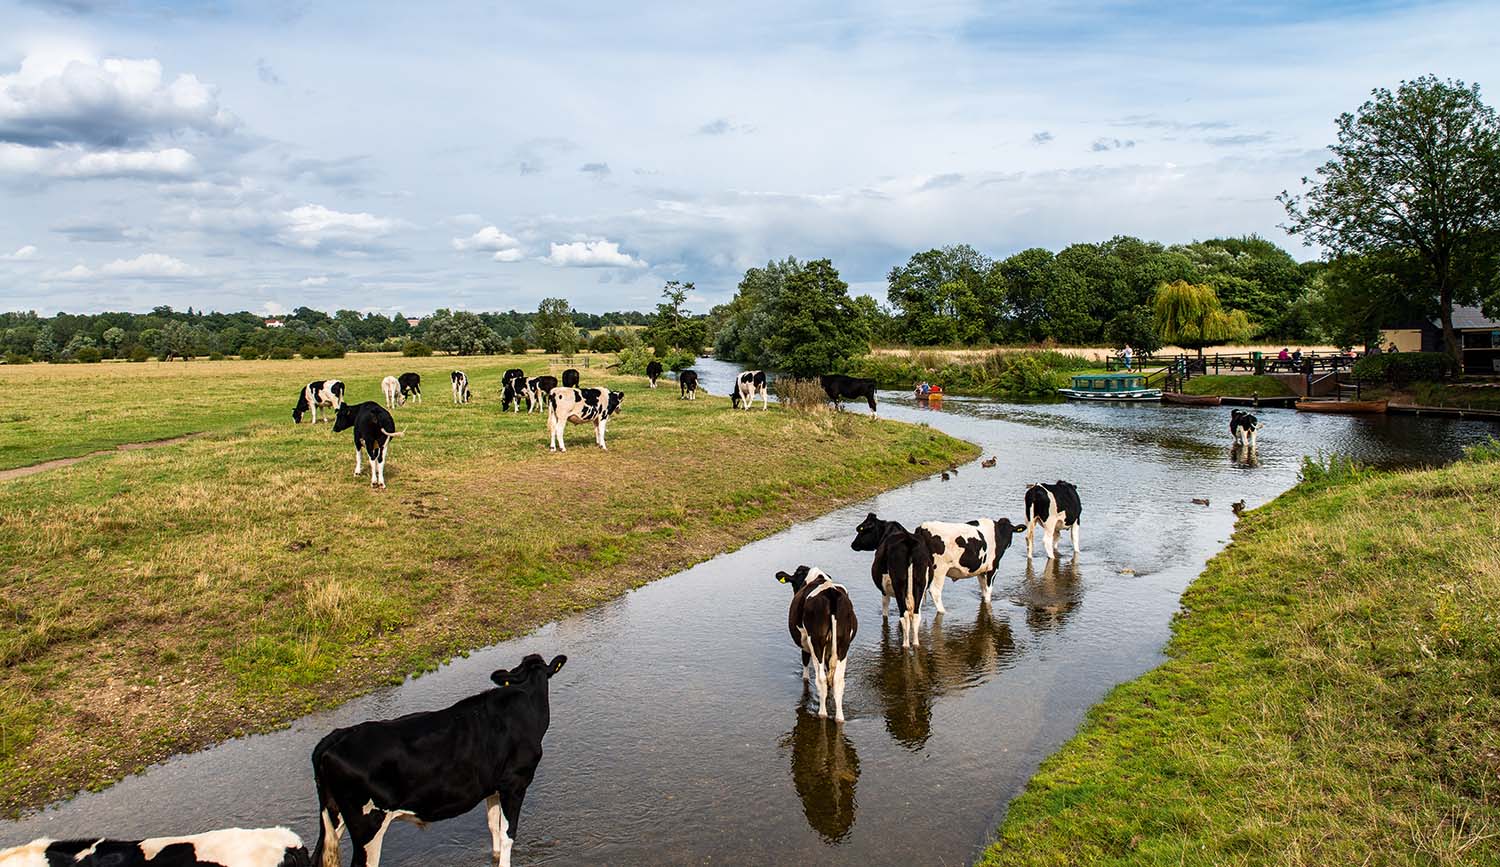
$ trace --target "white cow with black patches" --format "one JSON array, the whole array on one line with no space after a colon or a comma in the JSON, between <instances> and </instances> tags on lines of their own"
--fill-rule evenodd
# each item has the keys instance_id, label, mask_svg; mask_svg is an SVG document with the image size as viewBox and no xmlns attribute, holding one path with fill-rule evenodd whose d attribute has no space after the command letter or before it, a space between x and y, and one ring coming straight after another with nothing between
<instances>
[{"instance_id":1,"label":"white cow with black patches","mask_svg":"<svg viewBox=\"0 0 1500 867\"><path fill-rule=\"evenodd\" d=\"M608 421L619 412L624 393L601 387L576 388L558 387L552 389L548 394L549 409L548 414L549 450L566 452L565 435L567 424L592 422L595 429L595 442L602 449L606 449L605 434Z\"/></svg>"},{"instance_id":2,"label":"white cow with black patches","mask_svg":"<svg viewBox=\"0 0 1500 867\"><path fill-rule=\"evenodd\" d=\"M310 867L310 857L297 834L283 827L260 829L226 829L186 836L125 840L94 838L67 840L38 839L26 845L0 851L0 867L163 867Z\"/></svg>"},{"instance_id":3,"label":"white cow with black patches","mask_svg":"<svg viewBox=\"0 0 1500 867\"><path fill-rule=\"evenodd\" d=\"M945 579L959 579L977 576L984 602L991 602L992 582L1000 560L1015 535L1026 531L1025 526L1014 526L1008 518L994 519L987 518L963 523L929 521L919 525L918 529L927 531L930 536L928 543L934 557L934 574L929 593L937 612L945 613L942 596Z\"/></svg>"},{"instance_id":4,"label":"white cow with black patches","mask_svg":"<svg viewBox=\"0 0 1500 867\"><path fill-rule=\"evenodd\" d=\"M1063 480L1059 480L1053 484L1035 484L1028 487L1025 496L1026 517L1027 523L1025 529L1028 559L1033 556L1033 530L1041 525L1043 542L1048 559L1055 559L1059 533L1063 529L1069 530L1074 555L1078 554L1080 541L1081 501L1076 486Z\"/></svg>"}]
</instances>

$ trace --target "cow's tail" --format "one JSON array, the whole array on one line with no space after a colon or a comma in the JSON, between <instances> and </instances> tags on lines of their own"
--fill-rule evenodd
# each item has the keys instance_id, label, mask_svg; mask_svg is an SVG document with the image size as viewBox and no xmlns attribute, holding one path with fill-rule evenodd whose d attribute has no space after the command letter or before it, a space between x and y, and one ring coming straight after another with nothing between
<instances>
[{"instance_id":1,"label":"cow's tail","mask_svg":"<svg viewBox=\"0 0 1500 867\"><path fill-rule=\"evenodd\" d=\"M838 639L837 613L830 613L830 631L826 661L824 662L825 670L830 682L833 678L834 667L838 659L837 643Z\"/></svg>"},{"instance_id":2,"label":"cow's tail","mask_svg":"<svg viewBox=\"0 0 1500 867\"><path fill-rule=\"evenodd\" d=\"M381 431L388 439L404 435L405 431L390 431L382 429Z\"/></svg>"},{"instance_id":3,"label":"cow's tail","mask_svg":"<svg viewBox=\"0 0 1500 867\"><path fill-rule=\"evenodd\" d=\"M314 750L313 759L314 780L318 796L319 818L319 836L312 855L312 862L319 867L340 867L340 842L344 824L337 805L321 775L322 744L318 744L320 748Z\"/></svg>"}]
</instances>

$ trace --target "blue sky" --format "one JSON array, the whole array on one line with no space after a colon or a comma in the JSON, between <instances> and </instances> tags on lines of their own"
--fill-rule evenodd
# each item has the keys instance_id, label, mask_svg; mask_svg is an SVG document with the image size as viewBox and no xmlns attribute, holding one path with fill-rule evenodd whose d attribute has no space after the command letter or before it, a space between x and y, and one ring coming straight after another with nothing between
<instances>
[{"instance_id":1,"label":"blue sky","mask_svg":"<svg viewBox=\"0 0 1500 867\"><path fill-rule=\"evenodd\" d=\"M299 306L422 313L438 308L533 309L543 296L566 296L579 310L649 309L666 279L696 281L696 310L728 299L745 268L788 255L831 258L856 290L884 299L885 271L923 248L962 241L994 256L1126 233L1169 242L1257 232L1313 256L1277 228L1284 216L1273 198L1321 163L1337 113L1358 107L1371 89L1429 72L1500 87L1500 3L1449 3L788 3L358 4L0 0L0 309L83 312L172 306L273 313Z\"/></svg>"}]
</instances>

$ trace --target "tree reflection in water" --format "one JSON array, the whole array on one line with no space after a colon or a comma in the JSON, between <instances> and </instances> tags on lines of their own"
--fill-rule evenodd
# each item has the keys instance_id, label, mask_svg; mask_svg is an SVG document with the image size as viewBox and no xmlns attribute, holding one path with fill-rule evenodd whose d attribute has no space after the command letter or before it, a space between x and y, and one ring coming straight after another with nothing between
<instances>
[{"instance_id":1,"label":"tree reflection in water","mask_svg":"<svg viewBox=\"0 0 1500 867\"><path fill-rule=\"evenodd\" d=\"M781 747L790 748L792 779L809 826L829 843L839 843L848 836L854 824L857 806L855 792L860 772L859 759L852 741L846 736L843 725L799 709L794 728L781 739Z\"/></svg>"}]
</instances>

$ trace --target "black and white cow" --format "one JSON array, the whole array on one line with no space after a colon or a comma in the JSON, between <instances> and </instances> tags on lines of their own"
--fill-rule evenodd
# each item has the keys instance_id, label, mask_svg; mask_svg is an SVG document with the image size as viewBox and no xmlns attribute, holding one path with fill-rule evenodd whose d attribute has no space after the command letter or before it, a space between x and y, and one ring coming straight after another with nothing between
<instances>
[{"instance_id":1,"label":"black and white cow","mask_svg":"<svg viewBox=\"0 0 1500 867\"><path fill-rule=\"evenodd\" d=\"M1246 445L1253 448L1256 446L1256 432L1263 426L1253 414L1239 409L1235 409L1231 411L1230 430L1235 445Z\"/></svg>"},{"instance_id":2,"label":"black and white cow","mask_svg":"<svg viewBox=\"0 0 1500 867\"><path fill-rule=\"evenodd\" d=\"M352 405L346 404L338 410L333 429L337 433L352 427L356 458L355 476L361 475L361 449L367 451L370 461L370 475L372 487L385 488L384 472L390 440L403 434L397 432L391 414L378 403L371 401Z\"/></svg>"},{"instance_id":3,"label":"black and white cow","mask_svg":"<svg viewBox=\"0 0 1500 867\"><path fill-rule=\"evenodd\" d=\"M411 714L392 720L366 722L331 732L318 743L311 755L322 826L312 859L322 867L339 867L341 834L347 828L354 847L352 867L378 867L383 838L392 821L401 820L421 825L460 816L485 800L495 866L509 867L522 803L543 754L542 743L550 722L549 681L564 665L567 657L560 655L547 662L533 653L512 670L499 669L490 675L495 687L441 710Z\"/></svg>"},{"instance_id":4,"label":"black and white cow","mask_svg":"<svg viewBox=\"0 0 1500 867\"><path fill-rule=\"evenodd\" d=\"M502 411L508 408L514 412L519 410L521 402L528 389L528 382L524 370L516 367L505 371L502 381Z\"/></svg>"},{"instance_id":5,"label":"black and white cow","mask_svg":"<svg viewBox=\"0 0 1500 867\"><path fill-rule=\"evenodd\" d=\"M595 442L602 449L607 449L605 442L605 431L608 420L618 413L625 394L602 387L578 388L557 387L548 392L549 408L548 424L549 436L549 450L566 452L565 433L568 423L592 422L595 428Z\"/></svg>"},{"instance_id":6,"label":"black and white cow","mask_svg":"<svg viewBox=\"0 0 1500 867\"><path fill-rule=\"evenodd\" d=\"M848 652L857 630L857 619L847 590L821 570L803 564L792 573L777 571L776 578L782 583L791 585L794 593L789 610L788 624L793 643L802 650L802 674L804 682L808 681L810 660L819 706L818 717L828 717L828 693L832 693L836 721L844 722L843 699Z\"/></svg>"},{"instance_id":7,"label":"black and white cow","mask_svg":"<svg viewBox=\"0 0 1500 867\"><path fill-rule=\"evenodd\" d=\"M896 598L903 647L920 645L918 630L921 606L926 590L933 578L934 561L930 545L931 535L919 528L916 532L909 532L897 522L879 520L874 513L869 513L856 529L856 536L851 545L852 550L875 552L871 570L874 584L882 592L882 618L888 617L889 599Z\"/></svg>"},{"instance_id":8,"label":"black and white cow","mask_svg":"<svg viewBox=\"0 0 1500 867\"><path fill-rule=\"evenodd\" d=\"M573 368L568 368L563 371L561 378L561 386L567 388L576 388L580 383L580 374L578 370Z\"/></svg>"},{"instance_id":9,"label":"black and white cow","mask_svg":"<svg viewBox=\"0 0 1500 867\"><path fill-rule=\"evenodd\" d=\"M842 401L849 399L864 398L873 416L877 413L876 394L876 380L866 378L859 378L836 374L826 374L819 377L820 384L829 400L842 409Z\"/></svg>"},{"instance_id":10,"label":"black and white cow","mask_svg":"<svg viewBox=\"0 0 1500 867\"><path fill-rule=\"evenodd\" d=\"M1026 524L1025 530L1028 560L1033 554L1033 531L1039 524L1042 528L1043 543L1048 559L1055 559L1058 536L1061 529L1069 529L1074 555L1079 552L1079 525L1081 517L1081 501L1076 487L1071 483L1059 480L1054 484L1035 484L1028 486L1025 494Z\"/></svg>"},{"instance_id":11,"label":"black and white cow","mask_svg":"<svg viewBox=\"0 0 1500 867\"><path fill-rule=\"evenodd\" d=\"M764 410L768 408L768 396L767 381L764 371L745 371L739 374L731 395L732 407L749 410L757 394L761 398Z\"/></svg>"},{"instance_id":12,"label":"black and white cow","mask_svg":"<svg viewBox=\"0 0 1500 867\"><path fill-rule=\"evenodd\" d=\"M647 363L646 372L649 382L649 387L653 389L657 388L657 381L662 374L664 369L660 361L654 360Z\"/></svg>"},{"instance_id":13,"label":"black and white cow","mask_svg":"<svg viewBox=\"0 0 1500 867\"><path fill-rule=\"evenodd\" d=\"M453 370L450 375L452 397L454 404L463 404L469 402L471 395L468 378L465 372L461 370Z\"/></svg>"},{"instance_id":14,"label":"black and white cow","mask_svg":"<svg viewBox=\"0 0 1500 867\"><path fill-rule=\"evenodd\" d=\"M385 404L388 409L398 407L404 403L404 399L401 394L400 383L398 377L387 375L381 380L381 388L385 400Z\"/></svg>"},{"instance_id":15,"label":"black and white cow","mask_svg":"<svg viewBox=\"0 0 1500 867\"><path fill-rule=\"evenodd\" d=\"M945 613L942 596L945 579L957 579L978 576L983 599L987 603L991 601L992 582L1000 560L1015 535L1026 531L1026 527L1013 525L1007 517L996 520L987 518L963 523L925 521L917 528L930 534L928 541L934 560L934 574L930 594L937 612Z\"/></svg>"},{"instance_id":16,"label":"black and white cow","mask_svg":"<svg viewBox=\"0 0 1500 867\"><path fill-rule=\"evenodd\" d=\"M398 377L401 395L403 402L408 399L413 399L418 403L422 403L422 395L420 389L421 376L414 372L405 372Z\"/></svg>"},{"instance_id":17,"label":"black and white cow","mask_svg":"<svg viewBox=\"0 0 1500 867\"><path fill-rule=\"evenodd\" d=\"M0 851L0 867L310 867L311 860L298 835L285 827L260 829L226 829L186 836L125 840L90 838L61 841L43 838L22 846Z\"/></svg>"},{"instance_id":18,"label":"black and white cow","mask_svg":"<svg viewBox=\"0 0 1500 867\"><path fill-rule=\"evenodd\" d=\"M537 377L526 379L524 383L524 391L527 403L527 413L540 409L545 412L547 396L553 388L558 387L557 377L550 375L542 375Z\"/></svg>"},{"instance_id":19,"label":"black and white cow","mask_svg":"<svg viewBox=\"0 0 1500 867\"><path fill-rule=\"evenodd\" d=\"M695 400L697 391L699 390L699 377L696 371L690 369L679 371L678 378L680 389L680 399Z\"/></svg>"},{"instance_id":20,"label":"black and white cow","mask_svg":"<svg viewBox=\"0 0 1500 867\"><path fill-rule=\"evenodd\" d=\"M337 380L310 381L300 392L292 413L294 423L300 424L303 415L311 411L314 424L318 423L317 411L319 407L329 407L336 410L343 405L344 384Z\"/></svg>"}]
</instances>

